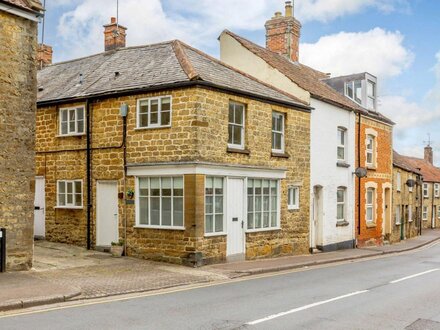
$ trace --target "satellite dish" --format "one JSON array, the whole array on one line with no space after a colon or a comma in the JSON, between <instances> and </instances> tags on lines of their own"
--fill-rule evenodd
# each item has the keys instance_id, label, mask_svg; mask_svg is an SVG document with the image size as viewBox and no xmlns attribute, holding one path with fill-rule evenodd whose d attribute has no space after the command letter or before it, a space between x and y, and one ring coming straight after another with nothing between
<instances>
[{"instance_id":1,"label":"satellite dish","mask_svg":"<svg viewBox=\"0 0 440 330\"><path fill-rule=\"evenodd\" d=\"M411 188L415 186L416 185L416 181L412 179L408 179L406 183L407 186Z\"/></svg>"},{"instance_id":2,"label":"satellite dish","mask_svg":"<svg viewBox=\"0 0 440 330\"><path fill-rule=\"evenodd\" d=\"M359 178L363 178L367 176L367 169L365 168L359 167L355 170L354 174Z\"/></svg>"}]
</instances>

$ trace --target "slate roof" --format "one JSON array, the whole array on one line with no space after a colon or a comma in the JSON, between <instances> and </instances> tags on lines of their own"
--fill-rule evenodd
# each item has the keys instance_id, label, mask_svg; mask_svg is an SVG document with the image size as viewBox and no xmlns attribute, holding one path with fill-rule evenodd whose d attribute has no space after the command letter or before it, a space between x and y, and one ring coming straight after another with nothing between
<instances>
[{"instance_id":1,"label":"slate roof","mask_svg":"<svg viewBox=\"0 0 440 330\"><path fill-rule=\"evenodd\" d=\"M393 150L393 165L406 171L414 173L420 175L422 175L421 171L416 167L414 166L409 157L404 156Z\"/></svg>"},{"instance_id":2,"label":"slate roof","mask_svg":"<svg viewBox=\"0 0 440 330\"><path fill-rule=\"evenodd\" d=\"M36 11L40 12L44 9L43 8L40 1L38 0L0 0L0 2L6 3L14 6L23 9L31 11Z\"/></svg>"},{"instance_id":3,"label":"slate roof","mask_svg":"<svg viewBox=\"0 0 440 330\"><path fill-rule=\"evenodd\" d=\"M419 169L423 176L423 181L427 182L431 182L440 183L440 168L437 167L431 164L427 161L423 159L413 157L403 156L401 156L405 158L406 163L414 168Z\"/></svg>"},{"instance_id":4,"label":"slate roof","mask_svg":"<svg viewBox=\"0 0 440 330\"><path fill-rule=\"evenodd\" d=\"M271 101L305 109L309 109L308 105L295 97L229 66L212 57L177 40L156 44L143 46L123 48L49 66L38 72L38 103L64 101L84 98L92 96L110 95L152 88L170 88L185 84L196 83L239 93Z\"/></svg>"},{"instance_id":5,"label":"slate roof","mask_svg":"<svg viewBox=\"0 0 440 330\"><path fill-rule=\"evenodd\" d=\"M379 113L365 109L338 92L323 81L329 78L328 75L298 62L293 62L286 57L271 51L229 31L226 30L222 32L229 35L237 41L244 47L262 59L271 66L279 71L303 89L309 92L313 98L353 111L359 112L365 115L389 124L394 124L391 120Z\"/></svg>"}]
</instances>

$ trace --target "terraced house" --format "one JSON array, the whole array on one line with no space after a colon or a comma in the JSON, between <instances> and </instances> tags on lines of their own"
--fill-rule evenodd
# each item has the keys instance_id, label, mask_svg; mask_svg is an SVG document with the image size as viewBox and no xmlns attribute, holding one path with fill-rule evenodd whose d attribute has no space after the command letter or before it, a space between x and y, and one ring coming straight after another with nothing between
<instances>
[{"instance_id":1,"label":"terraced house","mask_svg":"<svg viewBox=\"0 0 440 330\"><path fill-rule=\"evenodd\" d=\"M339 80L300 63L299 42L301 31L301 24L294 16L292 3L287 0L284 15L278 11L266 24L266 49L229 31L224 31L220 37L221 59L231 65L249 73L303 100L313 106L311 129L311 217L310 248L325 251L354 247L374 238L380 245L383 235L383 194L387 188L387 203L391 206L392 158L392 122L376 111L375 107L370 109L353 97L353 92L349 98L334 85L342 85ZM354 174L357 167L367 166L365 157L369 157L369 179L359 183ZM365 99L367 99L367 80L365 80ZM376 99L369 98L372 103L376 106ZM373 140L367 147L367 141ZM354 91L352 86L347 89Z\"/></svg>"},{"instance_id":2,"label":"terraced house","mask_svg":"<svg viewBox=\"0 0 440 330\"><path fill-rule=\"evenodd\" d=\"M126 29L114 20L105 27L105 52L95 55L49 66L40 71L38 77L37 152L36 173L45 183L46 212L42 231L48 240L75 244L91 248L106 247L121 238L125 240L127 255L179 263L199 264L246 257L250 259L307 252L309 245L310 142L310 108L306 102L231 67L179 41L125 48Z\"/></svg>"},{"instance_id":3,"label":"terraced house","mask_svg":"<svg viewBox=\"0 0 440 330\"><path fill-rule=\"evenodd\" d=\"M0 150L0 228L6 228L7 255L6 266L7 270L19 270L28 269L32 266L33 248L34 145L36 89L37 85L36 78L37 28L39 17L43 15L40 1L20 0L0 0Z\"/></svg>"},{"instance_id":4,"label":"terraced house","mask_svg":"<svg viewBox=\"0 0 440 330\"><path fill-rule=\"evenodd\" d=\"M423 204L422 193L422 174L419 169L415 168L408 157L401 155L394 151L393 156L393 202L392 213L393 211L392 223L390 224L391 232L385 239L391 243L399 242L399 241L414 237L421 234L422 218L422 208Z\"/></svg>"},{"instance_id":5,"label":"terraced house","mask_svg":"<svg viewBox=\"0 0 440 330\"><path fill-rule=\"evenodd\" d=\"M424 150L424 159L412 157L406 157L409 163L420 171L423 176L422 196L423 201L422 208L422 228L436 228L440 227L440 169L434 165L434 158L432 146L427 145Z\"/></svg>"}]
</instances>

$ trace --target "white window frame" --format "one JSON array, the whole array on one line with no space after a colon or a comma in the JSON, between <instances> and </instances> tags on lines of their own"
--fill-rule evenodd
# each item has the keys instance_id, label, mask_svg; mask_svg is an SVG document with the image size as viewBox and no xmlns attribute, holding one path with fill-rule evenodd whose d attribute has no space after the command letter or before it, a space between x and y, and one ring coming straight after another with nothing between
<instances>
[{"instance_id":1,"label":"white window frame","mask_svg":"<svg viewBox=\"0 0 440 330\"><path fill-rule=\"evenodd\" d=\"M57 180L56 187L57 209L83 209L84 198L83 197L83 180L79 179L77 180ZM59 194L60 196L59 187L60 183L64 183L65 185L65 193L64 191L65 199L65 205L60 205L60 201ZM68 182L72 184L72 193L73 197L72 199L72 203L68 203L67 200L67 186ZM78 194L81 196L81 205L79 206L75 205L75 199ZM79 193L76 192L75 187L77 182L81 182L81 192Z\"/></svg>"},{"instance_id":2,"label":"white window frame","mask_svg":"<svg viewBox=\"0 0 440 330\"><path fill-rule=\"evenodd\" d=\"M413 218L412 205L408 205L408 222L413 222L414 219Z\"/></svg>"},{"instance_id":3,"label":"white window frame","mask_svg":"<svg viewBox=\"0 0 440 330\"><path fill-rule=\"evenodd\" d=\"M347 215L346 216L347 208L347 191L346 187L338 187L337 190L337 195L339 191L342 191L343 193L343 201L341 202L338 201L338 197L336 194L336 203L337 207L336 210L337 210L339 205L342 205L343 209L343 218L341 219L338 218L338 211L336 211L336 218L338 222L341 222L346 221Z\"/></svg>"},{"instance_id":4,"label":"white window frame","mask_svg":"<svg viewBox=\"0 0 440 330\"><path fill-rule=\"evenodd\" d=\"M409 185L408 190L411 194L413 192L413 188L414 187L410 186ZM412 174L410 174L409 177L410 180L414 179L413 178Z\"/></svg>"},{"instance_id":5,"label":"white window frame","mask_svg":"<svg viewBox=\"0 0 440 330\"><path fill-rule=\"evenodd\" d=\"M365 219L367 223L375 223L376 221L376 189L372 187L368 187L366 191L366 195L365 212ZM370 205L368 202L368 195L369 191L372 191L372 202ZM372 218L370 221L368 218L368 211L367 211L370 207L372 210Z\"/></svg>"},{"instance_id":6,"label":"white window frame","mask_svg":"<svg viewBox=\"0 0 440 330\"><path fill-rule=\"evenodd\" d=\"M339 161L346 162L346 155L347 133L347 129L343 127L338 127L337 136L337 160ZM343 158L339 158L339 149L342 148L343 150L344 156ZM341 144L341 137L343 137L344 143L345 144Z\"/></svg>"},{"instance_id":7,"label":"white window frame","mask_svg":"<svg viewBox=\"0 0 440 330\"><path fill-rule=\"evenodd\" d=\"M396 188L397 192L401 192L401 174L402 173L398 172L396 174Z\"/></svg>"},{"instance_id":8,"label":"white window frame","mask_svg":"<svg viewBox=\"0 0 440 330\"><path fill-rule=\"evenodd\" d=\"M245 146L245 133L246 113L246 105L242 103L231 101L230 101L228 105L228 147L233 149L237 149L244 150ZM242 119L243 121L241 125L234 122L230 122L229 119L229 107L230 105L234 105L234 112L235 110L235 106L241 106L243 109ZM241 127L241 144L237 144L229 143L229 132L230 126L236 126Z\"/></svg>"},{"instance_id":9,"label":"white window frame","mask_svg":"<svg viewBox=\"0 0 440 330\"><path fill-rule=\"evenodd\" d=\"M135 228L139 228L153 229L174 230L185 230L185 181L184 176L178 175L163 175L161 176L140 176L136 177L135 184L136 220ZM183 226L173 226L142 224L140 222L140 179L148 179L149 181L148 188L149 192L148 201L148 210L149 222L151 222L151 182L150 184L152 178L158 178L160 183L160 189L162 192L162 178L172 178L171 185L171 196L166 196L171 198L171 222L173 225L174 210L173 205L174 201L173 188L174 187L173 182L173 178L181 178L183 183L183 196L178 196L183 198L183 205L182 210L183 214L182 218ZM161 195L159 196L154 196L160 198L160 221L162 224L162 200L163 196Z\"/></svg>"},{"instance_id":10,"label":"white window frame","mask_svg":"<svg viewBox=\"0 0 440 330\"><path fill-rule=\"evenodd\" d=\"M366 83L366 87L367 103L366 105L367 109L371 110L375 110L376 100L376 92L377 94L376 87L376 83L368 79L367 79ZM371 84L372 86L373 95L369 95L368 90L368 85ZM371 109L368 105L368 100L372 100L373 104L373 106Z\"/></svg>"},{"instance_id":11,"label":"white window frame","mask_svg":"<svg viewBox=\"0 0 440 330\"><path fill-rule=\"evenodd\" d=\"M423 183L423 198L429 198L429 187L428 183Z\"/></svg>"},{"instance_id":12,"label":"white window frame","mask_svg":"<svg viewBox=\"0 0 440 330\"><path fill-rule=\"evenodd\" d=\"M274 111L272 113L272 152L277 153L284 153L285 149L285 114L280 112ZM282 129L283 130L279 131L274 130L273 126L273 122L274 116L280 116L282 119ZM275 149L273 148L274 140L274 134L280 134L281 136L281 149Z\"/></svg>"},{"instance_id":13,"label":"white window frame","mask_svg":"<svg viewBox=\"0 0 440 330\"><path fill-rule=\"evenodd\" d=\"M440 184L436 183L434 185L434 197L438 198L439 196L440 198Z\"/></svg>"},{"instance_id":14,"label":"white window frame","mask_svg":"<svg viewBox=\"0 0 440 330\"><path fill-rule=\"evenodd\" d=\"M423 206L422 211L422 220L427 221L428 219L428 208L427 206Z\"/></svg>"},{"instance_id":15,"label":"white window frame","mask_svg":"<svg viewBox=\"0 0 440 330\"><path fill-rule=\"evenodd\" d=\"M300 187L298 186L289 186L288 189L287 200L288 198L288 210L299 210L300 206ZM294 196L293 193L295 190L296 194ZM295 198L292 197L295 196Z\"/></svg>"},{"instance_id":16,"label":"white window frame","mask_svg":"<svg viewBox=\"0 0 440 330\"><path fill-rule=\"evenodd\" d=\"M362 105L362 95L360 100L359 98L358 100L356 93L355 86L355 82L360 83L361 92L362 94L362 80L354 80L345 83L345 89L344 87L345 92L345 96L357 103L357 104ZM353 96L351 97L348 93L348 88L350 85L353 91Z\"/></svg>"},{"instance_id":17,"label":"white window frame","mask_svg":"<svg viewBox=\"0 0 440 330\"><path fill-rule=\"evenodd\" d=\"M205 206L204 211L204 237L227 235L227 229L226 216L227 208L226 210L227 196L226 188L227 184L227 177L219 176L210 176L206 175L204 182L204 202ZM215 217L217 214L215 211L215 198L216 196L214 187L214 192L212 196L213 198L213 213L209 214L213 216L213 229L214 231L210 233L206 232L206 216L208 215L206 212L206 180L209 178L214 178L212 179L221 178L223 181L223 195L222 193L223 201L223 227L222 225L223 230L220 232L215 232Z\"/></svg>"},{"instance_id":18,"label":"white window frame","mask_svg":"<svg viewBox=\"0 0 440 330\"><path fill-rule=\"evenodd\" d=\"M281 182L279 179L270 179L249 177L246 181L246 202L248 199L248 180L254 180L269 181L269 183L273 181L277 182L277 194L276 217L276 226L272 227L270 226L271 222L272 204L271 197L272 197L270 192L269 197L269 227L264 228L263 225L264 221L263 216L263 212L264 203L262 198L261 207L261 211L262 216L261 221L262 227L255 229L255 193L253 194L253 218L254 228L250 229L248 227L248 218L249 210L246 204L246 216L245 231L246 233L257 232L271 231L280 229L280 211L281 203L280 205L281 197L280 195L281 189L280 190ZM255 185L253 190L255 192ZM271 189L269 187L269 192ZM263 189L263 187L260 188Z\"/></svg>"},{"instance_id":19,"label":"white window frame","mask_svg":"<svg viewBox=\"0 0 440 330\"><path fill-rule=\"evenodd\" d=\"M395 225L401 225L401 206L399 205L398 204L395 208Z\"/></svg>"},{"instance_id":20,"label":"white window frame","mask_svg":"<svg viewBox=\"0 0 440 330\"><path fill-rule=\"evenodd\" d=\"M136 116L136 129L140 130L145 129L167 128L172 126L173 100L171 95L163 95L165 96L160 96L147 98L137 99ZM167 98L171 99L170 100L170 111L169 109L170 119L168 125L162 125L161 122L163 112L167 112L169 111L162 111L162 100ZM148 109L147 113L148 118L147 122L148 122L147 126L141 126L141 121L140 119L141 115L140 111L141 107L141 102L148 102ZM151 101L158 101L158 122L154 124L151 124Z\"/></svg>"},{"instance_id":21,"label":"white window frame","mask_svg":"<svg viewBox=\"0 0 440 330\"><path fill-rule=\"evenodd\" d=\"M86 115L85 106L75 106L77 107L72 107L60 108L59 111L59 136L61 137L72 136L81 136L86 134ZM78 112L82 110L83 117L82 122L83 120L83 131L79 131L78 128ZM67 133L62 133L62 128L63 120L62 120L64 111L65 112L67 112ZM71 111L74 111L75 115L74 124L75 122L75 127L74 131L70 131L70 123L71 121L69 120Z\"/></svg>"},{"instance_id":22,"label":"white window frame","mask_svg":"<svg viewBox=\"0 0 440 330\"><path fill-rule=\"evenodd\" d=\"M366 140L366 166L369 167L374 167L375 165L375 157L376 141L376 137L372 135L368 134ZM370 139L372 141L371 146L372 144L372 148L370 150L368 147ZM371 158L372 162L368 162L368 154L371 154Z\"/></svg>"}]
</instances>

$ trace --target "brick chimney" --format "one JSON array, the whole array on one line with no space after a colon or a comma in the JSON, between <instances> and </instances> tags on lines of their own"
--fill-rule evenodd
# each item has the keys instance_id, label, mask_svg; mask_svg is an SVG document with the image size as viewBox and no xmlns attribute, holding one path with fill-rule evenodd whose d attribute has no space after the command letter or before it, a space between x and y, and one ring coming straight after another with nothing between
<instances>
[{"instance_id":1,"label":"brick chimney","mask_svg":"<svg viewBox=\"0 0 440 330\"><path fill-rule=\"evenodd\" d=\"M276 12L274 16L270 20L265 23L266 33L266 48L277 53L284 55L296 63L299 59L299 45L301 26L300 22L294 18L294 8L291 1L286 1L285 10L285 16L283 16L281 12Z\"/></svg>"},{"instance_id":2,"label":"brick chimney","mask_svg":"<svg viewBox=\"0 0 440 330\"><path fill-rule=\"evenodd\" d=\"M425 147L424 152L424 157L425 161L430 162L428 163L433 164L433 150L431 146L429 145Z\"/></svg>"},{"instance_id":3,"label":"brick chimney","mask_svg":"<svg viewBox=\"0 0 440 330\"><path fill-rule=\"evenodd\" d=\"M38 70L40 70L47 66L52 64L53 50L51 46L43 44L39 44L37 48L37 53L36 58Z\"/></svg>"},{"instance_id":4,"label":"brick chimney","mask_svg":"<svg viewBox=\"0 0 440 330\"><path fill-rule=\"evenodd\" d=\"M105 31L104 29L105 45L105 51L108 51L120 48L126 47L126 32L127 28L118 24L115 17L111 17L111 23L107 25L104 25Z\"/></svg>"}]
</instances>

